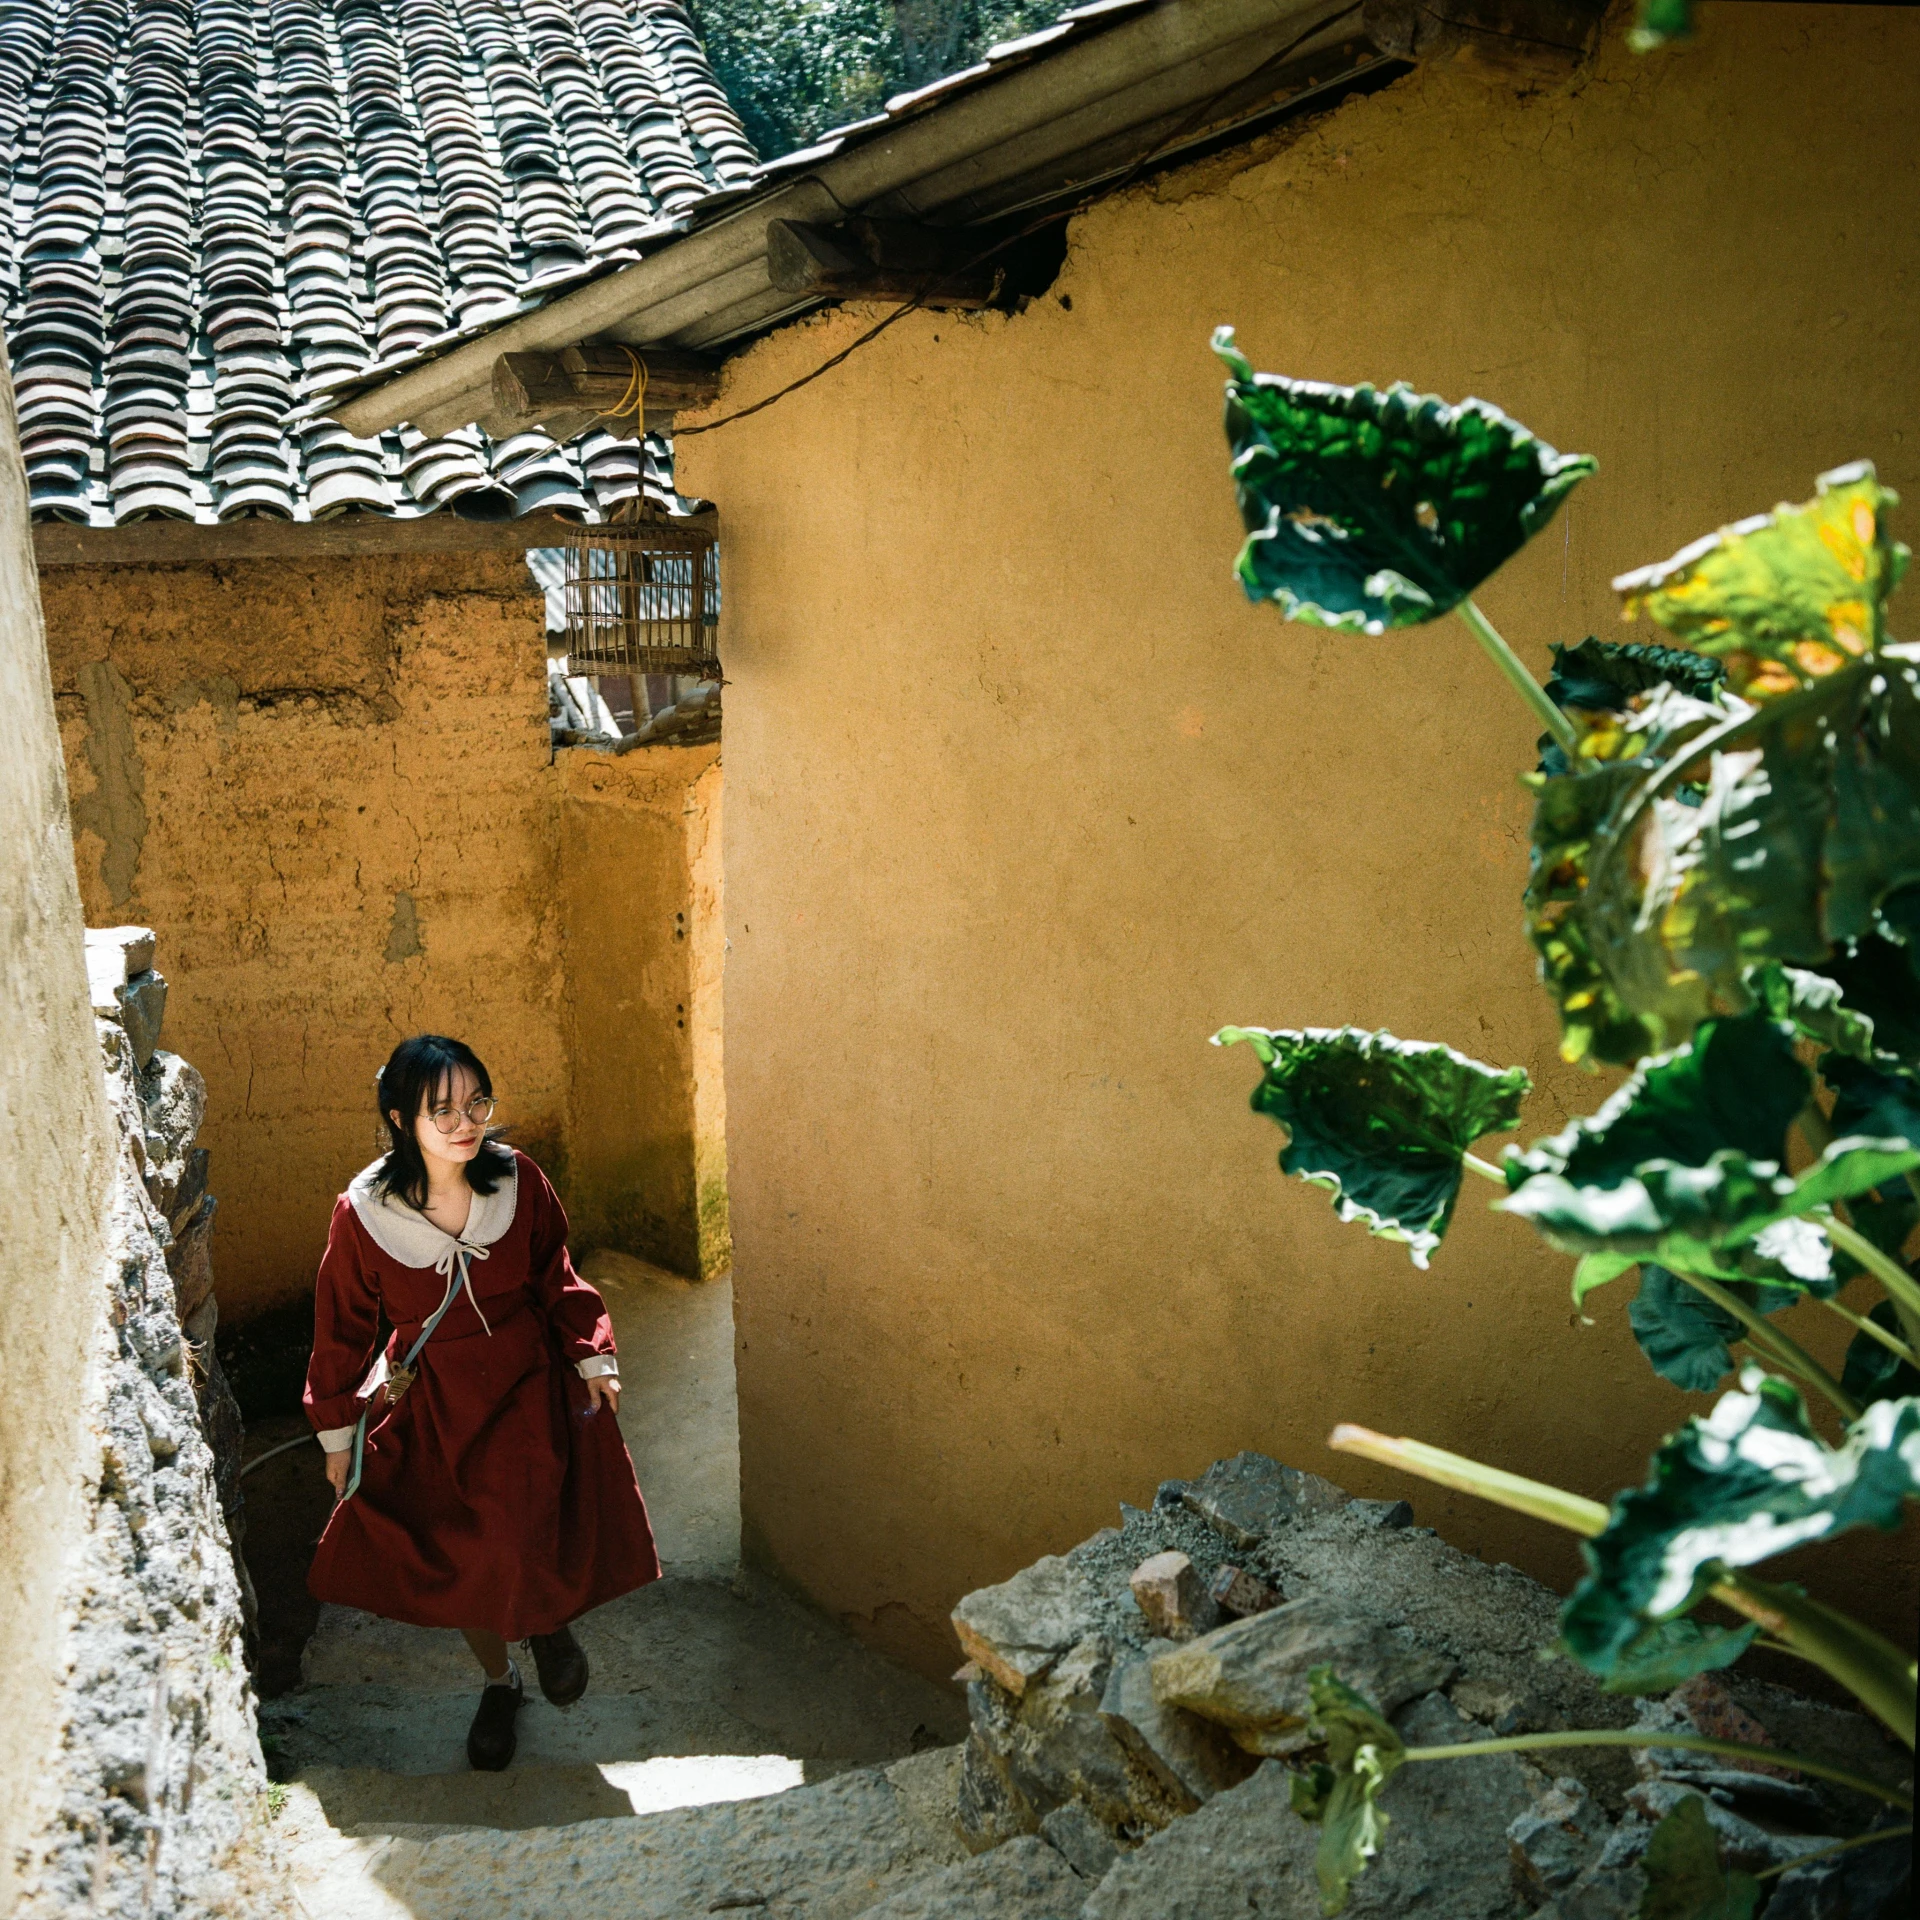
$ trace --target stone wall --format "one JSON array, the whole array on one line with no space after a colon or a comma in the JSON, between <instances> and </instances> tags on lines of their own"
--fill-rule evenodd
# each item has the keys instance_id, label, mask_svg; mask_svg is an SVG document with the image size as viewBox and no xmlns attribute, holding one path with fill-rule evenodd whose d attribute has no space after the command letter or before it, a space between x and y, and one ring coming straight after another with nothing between
<instances>
[{"instance_id":1,"label":"stone wall","mask_svg":"<svg viewBox=\"0 0 1920 1920\"><path fill-rule=\"evenodd\" d=\"M546 718L544 611L518 553L49 570L44 582L53 676L72 792L81 895L92 921L136 920L168 929L172 1036L208 1077L207 1141L224 1173L217 1249L227 1314L236 1321L309 1294L334 1196L377 1149L373 1078L396 1040L421 1029L459 1034L486 1059L514 1134L614 1245L691 1270L698 1246L689 1053L674 1024L690 997L679 968L654 964L691 904L684 795L714 759L713 749L654 748L618 760L551 749ZM597 1075L610 1050L649 1080L647 1098L603 1100ZM591 1124L576 1130L575 1061L586 1066ZM600 790L568 766L583 757L607 768ZM568 1174L577 1150L591 1178L577 1197ZM593 985L569 982L569 951ZM569 835L593 841L590 857L571 853Z\"/></svg>"},{"instance_id":2,"label":"stone wall","mask_svg":"<svg viewBox=\"0 0 1920 1920\"><path fill-rule=\"evenodd\" d=\"M1441 65L1103 203L1075 221L1057 284L1017 314L917 313L772 409L680 445L681 483L726 511L728 1070L747 1538L840 1617L936 1671L952 1663L946 1608L1103 1516L1116 1489L1252 1446L1318 1470L1336 1419L1412 1435L1600 1496L1632 1481L1686 1403L1634 1353L1620 1302L1573 1314L1567 1263L1470 1191L1430 1275L1274 1170L1280 1136L1244 1106L1256 1063L1205 1044L1221 1024L1382 1026L1534 1073L1530 1135L1598 1105L1606 1086L1566 1069L1521 923L1535 724L1455 622L1370 640L1291 625L1242 598L1212 327L1232 321L1255 364L1298 376L1485 396L1601 471L1483 595L1490 616L1541 673L1549 642L1624 632L1608 581L1861 455L1920 501L1920 227L1835 208L1834 180L1915 177L1920 15L1903 9L1720 4L1684 54L1638 59L1611 23L1591 70L1523 95ZM777 333L731 363L721 414L761 400L849 345L877 313L851 307ZM1431 1516L1463 1547L1564 1585L1575 1566L1560 1538L1461 1496ZM1910 1632L1914 1548L1855 1538L1814 1574ZM1844 1326L1794 1329L1829 1359Z\"/></svg>"},{"instance_id":3,"label":"stone wall","mask_svg":"<svg viewBox=\"0 0 1920 1920\"><path fill-rule=\"evenodd\" d=\"M22 1920L82 1911L147 1920L278 1913L283 1902L265 1840L266 1780L246 1666L247 1601L222 1504L238 1517L239 1423L212 1352L215 1301L207 1252L213 1202L206 1190L207 1153L194 1145L206 1094L192 1065L156 1048L167 983L151 969L153 934L126 927L87 936L88 969L115 1149L108 1173L105 1261L91 1288L97 1315L86 1366L63 1389L82 1411L76 1456L84 1490L56 1605L57 1640L49 1663L60 1684L57 1739L38 1758L31 1829L19 1851Z\"/></svg>"}]
</instances>

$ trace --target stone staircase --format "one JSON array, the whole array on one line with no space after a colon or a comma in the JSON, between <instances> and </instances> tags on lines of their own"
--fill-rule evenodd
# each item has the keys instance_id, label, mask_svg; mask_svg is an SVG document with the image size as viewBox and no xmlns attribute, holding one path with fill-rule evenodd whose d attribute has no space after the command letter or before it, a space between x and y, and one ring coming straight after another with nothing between
<instances>
[{"instance_id":1,"label":"stone staircase","mask_svg":"<svg viewBox=\"0 0 1920 1920\"><path fill-rule=\"evenodd\" d=\"M588 1696L562 1712L532 1693L520 1717L517 1759L504 1774L473 1773L464 1762L464 1737L477 1697L477 1671L458 1635L411 1628L328 1606L302 1660L302 1686L261 1707L262 1738L281 1788L274 1825L301 1910L312 1920L533 1920L534 1916L684 1917L712 1912L828 1920L977 1910L931 1904L944 1874L979 1879L953 1826L954 1776L967 1715L957 1694L893 1667L778 1589L740 1574L730 1302L725 1285L691 1286L616 1255L585 1263L613 1312L626 1382L621 1421L655 1520L667 1577L592 1614L576 1629L594 1667ZM1038 1847L1025 1879L1073 1878L1053 1851ZM1019 1859L996 1859L991 1875L1021 1879ZM315 1473L318 1460L297 1452L285 1470Z\"/></svg>"}]
</instances>

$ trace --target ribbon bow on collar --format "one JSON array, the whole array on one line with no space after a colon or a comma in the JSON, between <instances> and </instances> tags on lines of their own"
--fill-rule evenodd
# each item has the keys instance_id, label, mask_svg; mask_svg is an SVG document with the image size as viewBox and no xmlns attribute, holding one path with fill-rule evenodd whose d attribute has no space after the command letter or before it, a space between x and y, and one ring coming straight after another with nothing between
<instances>
[{"instance_id":1,"label":"ribbon bow on collar","mask_svg":"<svg viewBox=\"0 0 1920 1920\"><path fill-rule=\"evenodd\" d=\"M469 1243L463 1238L449 1238L449 1244L434 1263L434 1270L449 1281L448 1297L440 1310L443 1314L456 1291L463 1288L487 1335L491 1338L491 1329L475 1295L470 1276L471 1259L485 1259L489 1257L489 1247ZM456 1262L458 1267L458 1278L453 1277Z\"/></svg>"}]
</instances>

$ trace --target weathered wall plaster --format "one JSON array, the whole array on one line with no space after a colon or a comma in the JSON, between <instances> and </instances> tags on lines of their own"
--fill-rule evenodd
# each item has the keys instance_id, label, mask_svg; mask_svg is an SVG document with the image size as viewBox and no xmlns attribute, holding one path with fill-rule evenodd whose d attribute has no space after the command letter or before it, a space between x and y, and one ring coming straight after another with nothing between
<instances>
[{"instance_id":1,"label":"weathered wall plaster","mask_svg":"<svg viewBox=\"0 0 1920 1920\"><path fill-rule=\"evenodd\" d=\"M0 1908L25 1919L73 1911L174 1920L233 1912L268 1919L286 1909L259 1841L265 1782L242 1656L243 1606L179 1317L170 1249L189 1289L205 1277L143 1176L165 1183L157 1198L169 1207L204 1166L191 1156L198 1081L179 1059L151 1054L152 1031L164 991L151 981L136 1013L93 1019L63 775L30 542L11 390L0 355L0 1031L0 1148L9 1178L0 1266L0 1669L6 1675L7 1739L0 1743ZM200 1323L211 1333L211 1295L200 1293Z\"/></svg>"},{"instance_id":2,"label":"weathered wall plaster","mask_svg":"<svg viewBox=\"0 0 1920 1920\"><path fill-rule=\"evenodd\" d=\"M679 1272L711 1277L727 1267L723 1111L707 1111L719 1095L719 982L712 952L722 940L716 880L696 896L695 871L718 861L719 746L650 748L620 757L572 750L560 756L562 870L572 1100L567 1204L577 1241L629 1248Z\"/></svg>"},{"instance_id":3,"label":"weathered wall plaster","mask_svg":"<svg viewBox=\"0 0 1920 1920\"><path fill-rule=\"evenodd\" d=\"M11 1912L20 1889L17 1855L34 1809L34 1787L56 1735L60 1591L82 1495L81 1388L104 1298L105 1201L114 1152L87 995L80 906L73 872L65 779L53 712L11 386L0 354L0 850L0 1157L9 1170L5 1233L0 1235L0 1345L5 1385L0 1394L0 1673L7 1674L8 1738L0 1744L0 1911Z\"/></svg>"},{"instance_id":4,"label":"weathered wall plaster","mask_svg":"<svg viewBox=\"0 0 1920 1920\"><path fill-rule=\"evenodd\" d=\"M1205 1044L1221 1023L1381 1025L1533 1071L1530 1134L1597 1105L1605 1086L1563 1068L1520 923L1534 726L1455 624L1368 641L1289 626L1241 598L1211 327L1233 321L1256 364L1302 376L1484 395L1602 470L1483 600L1539 670L1549 641L1622 632L1608 580L1863 454L1920 501L1920 229L1873 210L1916 184L1920 17L1892 9L1713 6L1693 50L1642 61L1610 27L1593 71L1525 98L1440 67L1087 213L1055 289L1016 317L917 314L775 409L680 446L683 485L725 503L728 628L727 1038L745 1508L750 1541L837 1613L934 1671L954 1664L947 1608L1176 1474L1252 1446L1372 1494L1409 1489L1323 1449L1338 1418L1413 1435L1601 1495L1641 1476L1649 1443L1686 1409L1631 1348L1621 1299L1583 1326L1568 1304L1568 1264L1470 1193L1430 1276L1274 1171L1279 1135L1243 1105L1255 1063ZM1412 1488L1419 1515L1462 1545L1564 1583L1575 1564L1562 1538L1469 1500ZM850 342L875 316L851 309L783 331L734 363L719 413L762 398ZM1880 1538L1843 1544L1853 1599L1910 1629L1914 1562Z\"/></svg>"},{"instance_id":5,"label":"weathered wall plaster","mask_svg":"<svg viewBox=\"0 0 1920 1920\"><path fill-rule=\"evenodd\" d=\"M690 844L673 775L687 749L650 749L614 763L606 803L548 745L542 605L517 553L50 571L44 584L54 677L73 793L81 890L90 918L150 923L169 930L172 1035L208 1078L206 1140L224 1174L217 1252L228 1319L295 1299L310 1289L334 1196L377 1149L373 1078L396 1040L421 1029L459 1034L486 1059L502 1101L501 1119L573 1197L568 1168L577 1144L594 1170L590 1234L682 1267L697 1253L689 1049L670 1009L689 995L644 957L674 910L688 911ZM592 1101L588 1135L576 1141L571 1061L581 1058L591 1081L610 1047L650 1081L646 1100ZM567 953L613 996L603 1006L567 986ZM595 1041L591 1058L569 1051L575 1017ZM607 1183L631 1176L642 1187L615 1195ZM632 793L656 787L658 803L629 804ZM569 903L585 913L569 945ZM593 848L562 852L567 832Z\"/></svg>"}]
</instances>

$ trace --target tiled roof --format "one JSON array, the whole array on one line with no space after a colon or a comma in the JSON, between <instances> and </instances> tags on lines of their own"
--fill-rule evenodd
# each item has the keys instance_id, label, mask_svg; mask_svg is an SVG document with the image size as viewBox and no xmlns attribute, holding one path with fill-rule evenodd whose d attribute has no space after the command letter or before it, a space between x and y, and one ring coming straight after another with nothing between
<instances>
[{"instance_id":1,"label":"tiled roof","mask_svg":"<svg viewBox=\"0 0 1920 1920\"><path fill-rule=\"evenodd\" d=\"M431 439L408 427L362 442L328 419L282 424L304 394L512 305L545 275L567 281L622 259L699 200L747 180L756 160L678 0L0 0L0 290L36 516L109 524L145 518L322 517L355 509L407 516L446 507L491 518L545 508L593 518L633 490L634 448L595 431L561 449L539 433L492 442L476 427Z\"/></svg>"}]
</instances>

